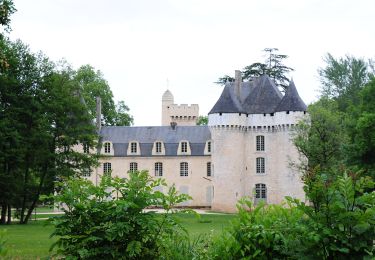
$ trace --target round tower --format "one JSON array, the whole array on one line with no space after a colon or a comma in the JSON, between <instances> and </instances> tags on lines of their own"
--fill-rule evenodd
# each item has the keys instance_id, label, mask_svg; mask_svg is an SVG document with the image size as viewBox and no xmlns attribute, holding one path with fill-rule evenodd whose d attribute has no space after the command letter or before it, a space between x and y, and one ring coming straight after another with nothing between
<instances>
[{"instance_id":1,"label":"round tower","mask_svg":"<svg viewBox=\"0 0 375 260\"><path fill-rule=\"evenodd\" d=\"M166 90L163 95L162 98L162 120L161 125L164 126L168 126L170 123L170 109L171 107L174 103L174 98L172 93L168 90Z\"/></svg>"}]
</instances>

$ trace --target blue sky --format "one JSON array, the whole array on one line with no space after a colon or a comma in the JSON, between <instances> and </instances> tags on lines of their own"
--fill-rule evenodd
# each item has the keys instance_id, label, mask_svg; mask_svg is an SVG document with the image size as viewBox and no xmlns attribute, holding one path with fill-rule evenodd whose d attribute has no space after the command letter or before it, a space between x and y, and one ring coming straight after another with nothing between
<instances>
[{"instance_id":1,"label":"blue sky","mask_svg":"<svg viewBox=\"0 0 375 260\"><path fill-rule=\"evenodd\" d=\"M54 61L64 58L76 68L84 64L89 64L102 71L110 85L116 100L124 100L130 108L135 120L135 125L159 125L161 120L161 96L167 88L167 80L177 103L195 103L200 105L200 114L207 114L221 93L222 88L213 83L219 77L225 74L233 75L235 69L240 69L254 62L263 61L263 48L276 47L281 53L289 56L285 64L296 70L291 74L302 98L307 103L313 102L318 95L319 83L317 68L324 66L323 58L327 51L337 57L348 54L360 57L375 58L375 31L373 27L375 23L375 0L350 1L346 0L228 0L105 0L13 0L18 10L13 16L11 38L19 38L29 45L33 51L42 51Z\"/></svg>"}]
</instances>

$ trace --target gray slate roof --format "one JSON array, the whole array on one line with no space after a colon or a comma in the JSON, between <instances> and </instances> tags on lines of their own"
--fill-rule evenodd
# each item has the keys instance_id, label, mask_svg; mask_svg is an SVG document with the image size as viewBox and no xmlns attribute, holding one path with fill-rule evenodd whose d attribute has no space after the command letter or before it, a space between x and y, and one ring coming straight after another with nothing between
<instances>
[{"instance_id":1,"label":"gray slate roof","mask_svg":"<svg viewBox=\"0 0 375 260\"><path fill-rule=\"evenodd\" d=\"M288 88L286 93L278 106L275 111L277 112L282 111L306 111L307 107L306 105L300 97L293 81L294 80L291 80Z\"/></svg>"},{"instance_id":2,"label":"gray slate roof","mask_svg":"<svg viewBox=\"0 0 375 260\"><path fill-rule=\"evenodd\" d=\"M254 87L249 94L242 105L248 114L254 114L273 113L280 102L283 96L274 83L268 76L264 75L254 80Z\"/></svg>"},{"instance_id":3,"label":"gray slate roof","mask_svg":"<svg viewBox=\"0 0 375 260\"><path fill-rule=\"evenodd\" d=\"M165 156L177 156L177 149L180 141L185 140L190 143L191 153L192 156L203 156L206 142L211 139L211 135L208 126L176 126L175 131L169 126L155 126L137 127L115 126L103 126L100 133L103 142L108 141L113 142L114 154L116 156L127 156L127 150L129 142L136 141L140 143L141 157L148 156L146 157L152 156L152 148L155 141L163 141L166 151Z\"/></svg>"},{"instance_id":4,"label":"gray slate roof","mask_svg":"<svg viewBox=\"0 0 375 260\"><path fill-rule=\"evenodd\" d=\"M209 113L209 114L218 113L239 113L244 112L241 105L240 101L235 97L234 88L234 83L230 82L226 83L223 91L219 99Z\"/></svg>"},{"instance_id":5,"label":"gray slate roof","mask_svg":"<svg viewBox=\"0 0 375 260\"><path fill-rule=\"evenodd\" d=\"M220 113L236 113L257 114L272 113L282 111L306 111L306 106L299 96L293 81L291 81L290 88L284 97L283 96L273 81L266 74L250 81L241 83L240 97L237 97L234 91L234 83L227 83L219 99L209 113L209 114Z\"/></svg>"}]
</instances>

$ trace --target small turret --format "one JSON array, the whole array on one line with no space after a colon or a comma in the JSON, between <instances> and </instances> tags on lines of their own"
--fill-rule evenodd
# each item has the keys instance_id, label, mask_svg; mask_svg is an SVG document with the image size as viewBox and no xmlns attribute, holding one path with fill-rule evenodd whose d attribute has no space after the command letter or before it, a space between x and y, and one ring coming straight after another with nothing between
<instances>
[{"instance_id":1,"label":"small turret","mask_svg":"<svg viewBox=\"0 0 375 260\"><path fill-rule=\"evenodd\" d=\"M301 111L305 112L307 108L306 105L300 97L293 81L292 79L286 92L286 93L277 107L275 111L275 112L286 111Z\"/></svg>"}]
</instances>

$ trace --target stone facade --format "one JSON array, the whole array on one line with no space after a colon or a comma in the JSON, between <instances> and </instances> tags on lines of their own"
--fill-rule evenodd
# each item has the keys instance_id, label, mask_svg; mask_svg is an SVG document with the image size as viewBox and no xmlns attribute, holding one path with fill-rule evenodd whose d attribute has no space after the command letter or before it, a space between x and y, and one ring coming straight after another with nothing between
<instances>
[{"instance_id":1,"label":"stone facade","mask_svg":"<svg viewBox=\"0 0 375 260\"><path fill-rule=\"evenodd\" d=\"M291 162L298 162L300 156L291 142L291 132L300 119L306 116L306 107L292 82L286 94L282 95L272 81L266 75L249 82L242 82L237 70L235 83L227 83L221 96L210 112L208 126L195 126L198 115L198 105L175 105L172 93L168 90L162 95L162 126L148 127L102 127L100 132L102 139L101 164L88 178L97 183L110 164L111 175L126 178L131 167L149 171L151 176L164 178L169 185L174 184L180 192L188 194L194 199L181 206L211 207L215 211L235 212L237 200L245 196L251 197L255 203L264 200L268 203L281 203L285 196L291 196L304 200L304 194L299 174L289 166ZM159 168L162 167L162 175Z\"/></svg>"}]
</instances>

